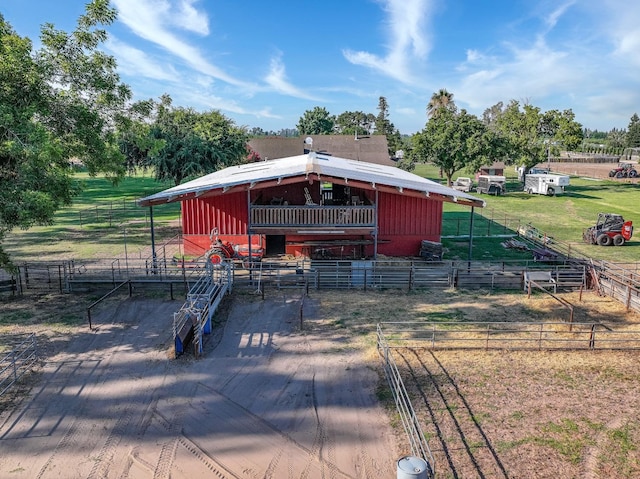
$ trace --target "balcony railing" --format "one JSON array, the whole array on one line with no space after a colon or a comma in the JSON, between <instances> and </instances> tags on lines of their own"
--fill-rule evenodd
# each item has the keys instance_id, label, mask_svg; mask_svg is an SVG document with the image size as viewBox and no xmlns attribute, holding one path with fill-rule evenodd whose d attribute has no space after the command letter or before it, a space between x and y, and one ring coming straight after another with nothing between
<instances>
[{"instance_id":1,"label":"balcony railing","mask_svg":"<svg viewBox=\"0 0 640 479\"><path fill-rule=\"evenodd\" d=\"M252 227L303 227L307 226L322 227L361 228L375 227L375 206L251 206L250 210Z\"/></svg>"}]
</instances>

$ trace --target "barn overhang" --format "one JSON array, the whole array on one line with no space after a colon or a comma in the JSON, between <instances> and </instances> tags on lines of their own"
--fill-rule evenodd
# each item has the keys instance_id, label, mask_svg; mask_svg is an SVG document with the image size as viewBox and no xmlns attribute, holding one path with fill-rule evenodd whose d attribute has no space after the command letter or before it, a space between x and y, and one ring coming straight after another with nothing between
<instances>
[{"instance_id":1,"label":"barn overhang","mask_svg":"<svg viewBox=\"0 0 640 479\"><path fill-rule=\"evenodd\" d=\"M485 207L483 200L405 171L398 168L344 159L313 153L304 155L230 167L138 200L139 206L149 206L193 199L217 196L235 192L266 189L278 186L305 182L327 182L367 190L421 198L427 197L433 201L450 202L475 207Z\"/></svg>"}]
</instances>

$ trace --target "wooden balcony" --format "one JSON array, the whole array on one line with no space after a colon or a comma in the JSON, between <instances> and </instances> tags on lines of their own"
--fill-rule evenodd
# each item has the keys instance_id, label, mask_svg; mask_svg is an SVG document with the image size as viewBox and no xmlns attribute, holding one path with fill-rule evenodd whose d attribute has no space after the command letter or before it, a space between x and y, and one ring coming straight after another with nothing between
<instances>
[{"instance_id":1,"label":"wooden balcony","mask_svg":"<svg viewBox=\"0 0 640 479\"><path fill-rule=\"evenodd\" d=\"M250 230L255 233L289 234L296 233L302 234L307 233L331 233L344 234L348 233L359 234L370 233L376 227L375 214L375 206L302 206L298 205L282 206L261 206L250 206Z\"/></svg>"}]
</instances>

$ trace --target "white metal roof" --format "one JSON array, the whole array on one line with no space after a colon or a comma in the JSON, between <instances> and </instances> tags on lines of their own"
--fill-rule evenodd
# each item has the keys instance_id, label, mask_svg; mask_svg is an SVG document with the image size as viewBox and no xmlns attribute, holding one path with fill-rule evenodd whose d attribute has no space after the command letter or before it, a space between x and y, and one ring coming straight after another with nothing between
<instances>
[{"instance_id":1,"label":"white metal roof","mask_svg":"<svg viewBox=\"0 0 640 479\"><path fill-rule=\"evenodd\" d=\"M199 196L210 190L234 187L240 185L312 174L327 178L331 177L394 187L400 189L404 188L428 194L444 195L446 201L456 202L460 199L478 206L485 207L484 201L466 193L461 192L393 166L388 166L324 155L312 152L308 154L229 167L138 200L138 204L142 206L177 201L192 195Z\"/></svg>"}]
</instances>

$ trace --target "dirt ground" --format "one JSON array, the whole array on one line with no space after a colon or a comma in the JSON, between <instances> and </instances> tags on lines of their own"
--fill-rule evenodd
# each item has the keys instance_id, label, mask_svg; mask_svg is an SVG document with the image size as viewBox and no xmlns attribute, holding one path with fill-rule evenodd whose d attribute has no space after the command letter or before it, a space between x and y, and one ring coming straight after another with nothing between
<instances>
[{"instance_id":1,"label":"dirt ground","mask_svg":"<svg viewBox=\"0 0 640 479\"><path fill-rule=\"evenodd\" d=\"M623 178L619 179L613 178L609 178L608 172L618 165L614 163L586 163L570 162L566 162L553 162L548 165L545 163L541 163L539 167L545 167L550 166L551 173L565 174L600 179L610 179L613 181L625 183L636 183L640 182L640 178ZM635 169L638 169L637 164Z\"/></svg>"},{"instance_id":2,"label":"dirt ground","mask_svg":"<svg viewBox=\"0 0 640 479\"><path fill-rule=\"evenodd\" d=\"M111 303L95 314L93 332L86 327L74 332L67 344L44 361L43 369L30 397L0 416L0 477L23 478L184 478L205 477L230 478L392 478L399 455L389 419L374 395L379 379L371 359L364 356L361 350L349 346L349 339L342 331L299 331L300 295L278 295L263 301L237 294L228 306L228 318L215 337L209 337L202 360L185 357L172 359L172 316L182 303L173 301L134 299ZM312 312L313 302L306 306Z\"/></svg>"},{"instance_id":3,"label":"dirt ground","mask_svg":"<svg viewBox=\"0 0 640 479\"><path fill-rule=\"evenodd\" d=\"M150 477L285 478L394 478L397 459L410 451L381 372L375 344L375 325L381 321L489 320L494 321L562 321L567 315L544 296L452 291L402 292L314 291L304 300L302 330L300 322L301 297L297 292L271 290L264 302L256 295L236 291L220 315L221 324L207 340L202 358L172 358L171 318L182 302L143 298L110 302L95 313L95 330L75 326L47 332L42 370L31 382L31 395L0 413L0 478L146 478ZM637 352L485 351L402 349L395 356L435 458L436 478L587 479L640 477L640 418L640 359ZM577 293L563 296L576 305L576 321L599 321L616 328L639 328L640 317L613 301L588 293L580 302ZM0 327L0 339L23 333L26 327ZM6 303L14 316L21 317L19 303Z\"/></svg>"}]
</instances>

